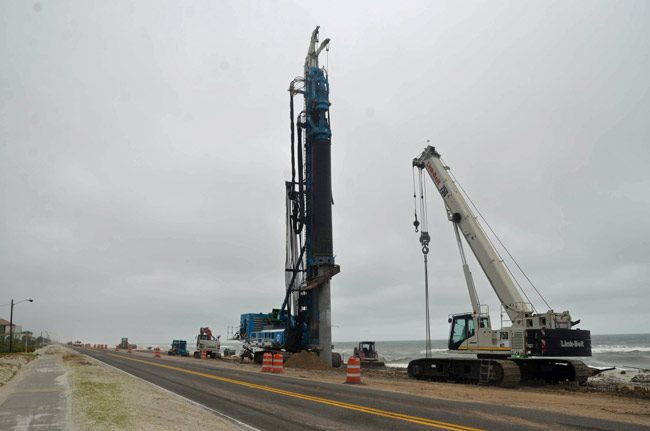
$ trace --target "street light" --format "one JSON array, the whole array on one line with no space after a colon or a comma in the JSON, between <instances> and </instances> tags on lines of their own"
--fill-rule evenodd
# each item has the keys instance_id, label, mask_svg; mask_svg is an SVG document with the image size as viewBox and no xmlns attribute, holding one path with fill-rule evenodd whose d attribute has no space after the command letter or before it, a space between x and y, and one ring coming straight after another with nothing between
<instances>
[{"instance_id":1,"label":"street light","mask_svg":"<svg viewBox=\"0 0 650 431\"><path fill-rule=\"evenodd\" d=\"M11 301L10 322L10 330L9 349L9 353L12 353L13 335L13 311L14 305L16 305L26 301L30 302L34 302L34 300L30 298L28 299L24 299L15 303L13 299Z\"/></svg>"}]
</instances>

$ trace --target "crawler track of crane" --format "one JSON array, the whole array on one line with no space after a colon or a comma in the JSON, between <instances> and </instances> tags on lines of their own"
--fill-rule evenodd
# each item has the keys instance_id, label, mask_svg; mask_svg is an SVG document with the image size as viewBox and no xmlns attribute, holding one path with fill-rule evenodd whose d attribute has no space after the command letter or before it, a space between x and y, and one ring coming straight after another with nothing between
<instances>
[{"instance_id":1,"label":"crawler track of crane","mask_svg":"<svg viewBox=\"0 0 650 431\"><path fill-rule=\"evenodd\" d=\"M562 382L575 382L583 386L590 374L590 369L582 361L523 359L484 359L462 358L422 358L410 362L408 368L409 376L416 379L440 382L449 382L471 384L479 384L509 388L515 387L521 383L537 383L556 384Z\"/></svg>"}]
</instances>

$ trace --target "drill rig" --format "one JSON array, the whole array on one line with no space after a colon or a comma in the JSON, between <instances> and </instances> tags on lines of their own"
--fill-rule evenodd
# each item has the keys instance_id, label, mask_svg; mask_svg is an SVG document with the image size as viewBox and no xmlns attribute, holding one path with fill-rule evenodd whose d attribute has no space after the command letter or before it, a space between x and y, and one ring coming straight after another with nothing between
<instances>
[{"instance_id":1,"label":"drill rig","mask_svg":"<svg viewBox=\"0 0 650 431\"><path fill-rule=\"evenodd\" d=\"M293 79L289 87L290 102L291 158L292 171L291 181L286 181L286 241L285 294L281 307L269 313L249 313L241 315L239 330L234 338L244 341L246 354L261 360L264 351L298 352L302 350L316 351L325 364L340 365L340 355L332 353L330 279L341 270L334 262L332 235L331 132L329 121L329 83L326 69L319 66L319 56L323 50L329 49L330 38L319 43L319 26L312 33L304 66L304 76ZM294 96L304 95L304 109L296 115L294 109Z\"/></svg>"},{"instance_id":2,"label":"drill rig","mask_svg":"<svg viewBox=\"0 0 650 431\"><path fill-rule=\"evenodd\" d=\"M450 315L450 332L448 346L450 352L475 354L477 358L426 358L414 360L409 363L408 372L410 376L419 379L472 382L510 387L522 381L537 380L555 383L562 381L573 381L584 384L590 374L589 369L582 361L563 359L567 357L584 357L591 356L590 330L573 329L580 321L572 321L569 311L556 312L549 308L546 312L538 313L530 302L525 302L521 295L515 278L503 261L472 211L450 171L434 147L428 146L420 156L413 160L413 166L419 170L421 200L425 198L426 188L422 179L422 171L426 170L444 202L448 218L452 223L457 241L472 308L472 312ZM493 330L488 308L480 303L464 253L461 235L466 241L500 301L502 309L512 325ZM422 230L420 239L425 257L425 263L430 238L426 226L426 201L421 208ZM419 226L416 204L416 233Z\"/></svg>"}]
</instances>

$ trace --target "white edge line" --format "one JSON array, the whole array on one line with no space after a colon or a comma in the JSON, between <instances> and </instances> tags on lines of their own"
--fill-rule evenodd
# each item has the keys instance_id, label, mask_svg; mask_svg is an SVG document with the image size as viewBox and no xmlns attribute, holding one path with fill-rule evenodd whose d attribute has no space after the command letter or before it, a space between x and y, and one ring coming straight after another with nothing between
<instances>
[{"instance_id":1,"label":"white edge line","mask_svg":"<svg viewBox=\"0 0 650 431\"><path fill-rule=\"evenodd\" d=\"M261 431L261 430L238 420L219 411L209 407L169 390L154 383L132 374L84 353L76 351L98 362L102 365L107 366L122 373L156 387L168 393L189 403L212 413L246 429L253 431Z\"/></svg>"}]
</instances>

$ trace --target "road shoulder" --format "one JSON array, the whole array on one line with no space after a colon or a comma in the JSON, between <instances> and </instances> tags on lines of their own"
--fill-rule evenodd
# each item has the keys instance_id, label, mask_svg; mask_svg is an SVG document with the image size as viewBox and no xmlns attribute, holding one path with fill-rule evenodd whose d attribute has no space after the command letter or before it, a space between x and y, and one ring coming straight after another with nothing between
<instances>
[{"instance_id":1,"label":"road shoulder","mask_svg":"<svg viewBox=\"0 0 650 431\"><path fill-rule=\"evenodd\" d=\"M72 397L72 430L184 430L209 429L229 431L242 429L239 425L215 414L210 411L150 383L127 374L101 362L63 347L62 358L68 373Z\"/></svg>"}]
</instances>

